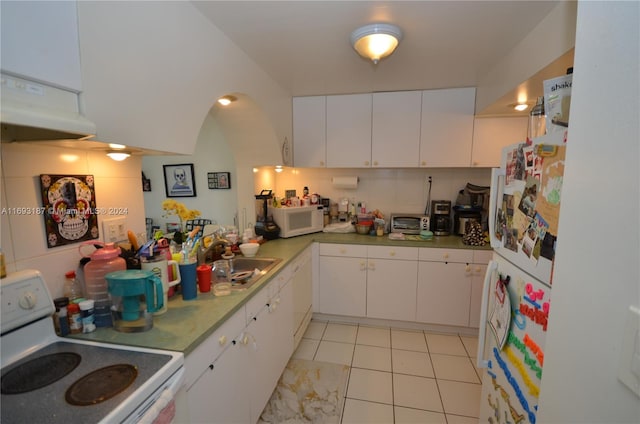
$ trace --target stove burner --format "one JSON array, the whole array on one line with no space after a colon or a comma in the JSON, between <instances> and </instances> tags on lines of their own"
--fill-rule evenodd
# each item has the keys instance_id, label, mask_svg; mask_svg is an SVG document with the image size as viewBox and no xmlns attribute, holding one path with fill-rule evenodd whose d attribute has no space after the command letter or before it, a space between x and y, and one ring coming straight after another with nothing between
<instances>
[{"instance_id":1,"label":"stove burner","mask_svg":"<svg viewBox=\"0 0 640 424\"><path fill-rule=\"evenodd\" d=\"M84 376L71 385L66 392L65 398L67 402L73 405L84 406L97 404L107 400L117 395L131 385L138 375L137 367L127 364L116 364L96 370Z\"/></svg>"},{"instance_id":2,"label":"stove burner","mask_svg":"<svg viewBox=\"0 0 640 424\"><path fill-rule=\"evenodd\" d=\"M81 356L76 353L70 352L60 352L41 356L24 363L12 369L2 376L1 385L1 394L19 394L29 392L46 386L53 383L62 378L74 370L81 363Z\"/></svg>"}]
</instances>

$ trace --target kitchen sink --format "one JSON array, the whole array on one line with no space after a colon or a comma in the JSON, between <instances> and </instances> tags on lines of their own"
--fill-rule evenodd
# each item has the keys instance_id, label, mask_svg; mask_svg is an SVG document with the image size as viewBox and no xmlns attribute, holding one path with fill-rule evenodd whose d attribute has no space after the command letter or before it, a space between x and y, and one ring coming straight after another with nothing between
<instances>
[{"instance_id":1,"label":"kitchen sink","mask_svg":"<svg viewBox=\"0 0 640 424\"><path fill-rule=\"evenodd\" d=\"M236 256L232 259L229 259L232 279L232 290L245 290L247 289L257 282L275 266L283 260L279 258L265 257L254 257L250 258L242 256Z\"/></svg>"}]
</instances>

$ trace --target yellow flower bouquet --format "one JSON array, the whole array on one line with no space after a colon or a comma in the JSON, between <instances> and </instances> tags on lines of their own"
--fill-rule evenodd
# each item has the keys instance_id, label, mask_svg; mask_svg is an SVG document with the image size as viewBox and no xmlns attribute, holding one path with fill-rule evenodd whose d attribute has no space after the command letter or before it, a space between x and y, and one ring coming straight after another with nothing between
<instances>
[{"instance_id":1,"label":"yellow flower bouquet","mask_svg":"<svg viewBox=\"0 0 640 424\"><path fill-rule=\"evenodd\" d=\"M194 209L189 209L182 203L171 199L167 199L162 203L162 207L165 212L162 216L166 218L171 216L175 216L179 219L181 231L174 234L174 240L177 243L182 243L183 234L186 230L185 225L187 220L195 219L201 216L201 211Z\"/></svg>"}]
</instances>

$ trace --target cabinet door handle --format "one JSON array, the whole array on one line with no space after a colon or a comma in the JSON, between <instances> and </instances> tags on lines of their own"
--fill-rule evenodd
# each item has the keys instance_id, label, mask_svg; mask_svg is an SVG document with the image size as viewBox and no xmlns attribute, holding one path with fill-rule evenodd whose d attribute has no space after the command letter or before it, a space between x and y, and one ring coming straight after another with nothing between
<instances>
[{"instance_id":1,"label":"cabinet door handle","mask_svg":"<svg viewBox=\"0 0 640 424\"><path fill-rule=\"evenodd\" d=\"M211 370L215 369L214 368L214 364L210 364L208 368Z\"/></svg>"},{"instance_id":2,"label":"cabinet door handle","mask_svg":"<svg viewBox=\"0 0 640 424\"><path fill-rule=\"evenodd\" d=\"M368 160L364 162L365 167L366 166L370 166L370 160L369 162Z\"/></svg>"},{"instance_id":3,"label":"cabinet door handle","mask_svg":"<svg viewBox=\"0 0 640 424\"><path fill-rule=\"evenodd\" d=\"M368 269L374 271L375 271L375 262L370 261L369 264Z\"/></svg>"},{"instance_id":4,"label":"cabinet door handle","mask_svg":"<svg viewBox=\"0 0 640 424\"><path fill-rule=\"evenodd\" d=\"M378 161L374 161L373 164L374 166L378 166Z\"/></svg>"},{"instance_id":5,"label":"cabinet door handle","mask_svg":"<svg viewBox=\"0 0 640 424\"><path fill-rule=\"evenodd\" d=\"M367 266L366 261L362 260L361 262L360 260L360 269L361 271L365 271L367 268Z\"/></svg>"},{"instance_id":6,"label":"cabinet door handle","mask_svg":"<svg viewBox=\"0 0 640 424\"><path fill-rule=\"evenodd\" d=\"M324 161L320 161L320 166L325 166L325 162Z\"/></svg>"},{"instance_id":7,"label":"cabinet door handle","mask_svg":"<svg viewBox=\"0 0 640 424\"><path fill-rule=\"evenodd\" d=\"M224 335L219 338L219 345L222 346L226 344L227 339L228 338Z\"/></svg>"},{"instance_id":8,"label":"cabinet door handle","mask_svg":"<svg viewBox=\"0 0 640 424\"><path fill-rule=\"evenodd\" d=\"M424 161L421 161L421 166L426 166L427 165L426 161L422 160Z\"/></svg>"},{"instance_id":9,"label":"cabinet door handle","mask_svg":"<svg viewBox=\"0 0 640 424\"><path fill-rule=\"evenodd\" d=\"M393 250L392 249L389 253L389 256L394 257L396 254L397 253Z\"/></svg>"},{"instance_id":10,"label":"cabinet door handle","mask_svg":"<svg viewBox=\"0 0 640 424\"><path fill-rule=\"evenodd\" d=\"M444 259L448 259L449 258L449 254L448 253L444 253L443 256Z\"/></svg>"},{"instance_id":11,"label":"cabinet door handle","mask_svg":"<svg viewBox=\"0 0 640 424\"><path fill-rule=\"evenodd\" d=\"M346 250L345 248L341 248L340 250L340 254L346 254Z\"/></svg>"}]
</instances>

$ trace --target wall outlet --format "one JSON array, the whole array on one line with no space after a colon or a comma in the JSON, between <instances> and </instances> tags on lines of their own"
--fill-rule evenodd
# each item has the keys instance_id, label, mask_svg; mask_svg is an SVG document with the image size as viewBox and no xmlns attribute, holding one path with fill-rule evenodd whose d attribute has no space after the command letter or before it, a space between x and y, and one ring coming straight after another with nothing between
<instances>
[{"instance_id":1,"label":"wall outlet","mask_svg":"<svg viewBox=\"0 0 640 424\"><path fill-rule=\"evenodd\" d=\"M118 217L105 220L102 222L103 228L104 238L106 242L113 242L126 241L128 238L127 234L126 221L126 217Z\"/></svg>"}]
</instances>

